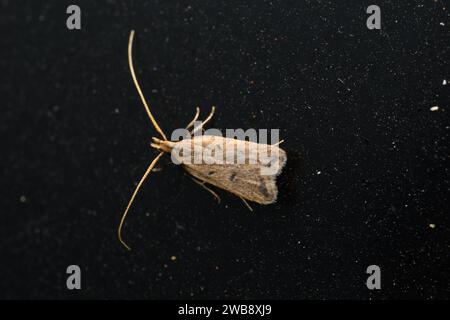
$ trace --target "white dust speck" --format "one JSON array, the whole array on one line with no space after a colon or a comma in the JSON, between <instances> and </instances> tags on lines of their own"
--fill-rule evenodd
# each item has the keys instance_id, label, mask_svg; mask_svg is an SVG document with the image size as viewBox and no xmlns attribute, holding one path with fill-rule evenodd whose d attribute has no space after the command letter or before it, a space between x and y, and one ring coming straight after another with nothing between
<instances>
[{"instance_id":1,"label":"white dust speck","mask_svg":"<svg viewBox=\"0 0 450 320\"><path fill-rule=\"evenodd\" d=\"M446 25L442 22L440 22L441 27L442 26L444 26Z\"/></svg>"},{"instance_id":2,"label":"white dust speck","mask_svg":"<svg viewBox=\"0 0 450 320\"><path fill-rule=\"evenodd\" d=\"M442 85L447 85L447 81L445 78L442 83Z\"/></svg>"},{"instance_id":3,"label":"white dust speck","mask_svg":"<svg viewBox=\"0 0 450 320\"><path fill-rule=\"evenodd\" d=\"M119 114L120 110L117 108L115 108L114 111L116 114Z\"/></svg>"},{"instance_id":4,"label":"white dust speck","mask_svg":"<svg viewBox=\"0 0 450 320\"><path fill-rule=\"evenodd\" d=\"M21 198L19 199L21 203L25 203L27 200L26 196L23 195L19 197Z\"/></svg>"},{"instance_id":5,"label":"white dust speck","mask_svg":"<svg viewBox=\"0 0 450 320\"><path fill-rule=\"evenodd\" d=\"M430 226L429 227L433 229L437 226L436 225L432 223L428 225Z\"/></svg>"},{"instance_id":6,"label":"white dust speck","mask_svg":"<svg viewBox=\"0 0 450 320\"><path fill-rule=\"evenodd\" d=\"M323 172L320 171L317 171L316 174L319 175Z\"/></svg>"},{"instance_id":7,"label":"white dust speck","mask_svg":"<svg viewBox=\"0 0 450 320\"><path fill-rule=\"evenodd\" d=\"M438 106L434 106L430 108L430 111L434 111L432 112L437 111L439 110L439 107Z\"/></svg>"}]
</instances>

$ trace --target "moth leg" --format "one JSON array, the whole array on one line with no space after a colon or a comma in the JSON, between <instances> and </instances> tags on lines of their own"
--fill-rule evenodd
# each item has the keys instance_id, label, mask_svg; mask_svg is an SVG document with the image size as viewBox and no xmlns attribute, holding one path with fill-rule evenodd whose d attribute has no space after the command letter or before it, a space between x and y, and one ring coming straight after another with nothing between
<instances>
[{"instance_id":1,"label":"moth leg","mask_svg":"<svg viewBox=\"0 0 450 320\"><path fill-rule=\"evenodd\" d=\"M282 140L274 144L273 145L273 146L277 146L285 141L283 140Z\"/></svg>"},{"instance_id":2,"label":"moth leg","mask_svg":"<svg viewBox=\"0 0 450 320\"><path fill-rule=\"evenodd\" d=\"M158 166L155 166L152 170L152 172L159 172L164 171L167 167L176 165L172 162L167 162L169 163L165 163Z\"/></svg>"},{"instance_id":3,"label":"moth leg","mask_svg":"<svg viewBox=\"0 0 450 320\"><path fill-rule=\"evenodd\" d=\"M201 130L203 134L205 131L203 127L203 124L201 124L201 125L194 128L193 129L190 133L192 135L193 135L199 130Z\"/></svg>"},{"instance_id":4,"label":"moth leg","mask_svg":"<svg viewBox=\"0 0 450 320\"><path fill-rule=\"evenodd\" d=\"M203 131L203 126L208 122L210 121L214 114L215 110L215 106L212 106L211 112L210 113L206 119L201 123L201 125L193 129L190 133L192 135L198 130L201 128Z\"/></svg>"},{"instance_id":5,"label":"moth leg","mask_svg":"<svg viewBox=\"0 0 450 320\"><path fill-rule=\"evenodd\" d=\"M212 106L211 111L207 118L203 121L202 125L204 125L208 122L210 121L214 114L215 110L215 106Z\"/></svg>"},{"instance_id":6,"label":"moth leg","mask_svg":"<svg viewBox=\"0 0 450 320\"><path fill-rule=\"evenodd\" d=\"M196 113L193 120L186 126L186 129L188 129L193 126L195 121L198 119L200 112L200 111L199 107L196 107Z\"/></svg>"},{"instance_id":7,"label":"moth leg","mask_svg":"<svg viewBox=\"0 0 450 320\"><path fill-rule=\"evenodd\" d=\"M244 203L248 208L249 210L253 212L253 210L251 206L249 204L244 198L239 196L239 197Z\"/></svg>"},{"instance_id":8,"label":"moth leg","mask_svg":"<svg viewBox=\"0 0 450 320\"><path fill-rule=\"evenodd\" d=\"M217 199L218 203L220 203L221 202L221 198L212 190L205 185L205 182L199 180L193 177L190 177L192 180L201 186L208 191Z\"/></svg>"}]
</instances>

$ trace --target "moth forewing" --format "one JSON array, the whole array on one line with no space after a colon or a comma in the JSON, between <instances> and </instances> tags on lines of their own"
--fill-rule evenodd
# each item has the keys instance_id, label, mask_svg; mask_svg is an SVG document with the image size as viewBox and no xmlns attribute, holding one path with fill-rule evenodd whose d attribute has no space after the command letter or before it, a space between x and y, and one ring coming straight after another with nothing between
<instances>
[{"instance_id":1,"label":"moth forewing","mask_svg":"<svg viewBox=\"0 0 450 320\"><path fill-rule=\"evenodd\" d=\"M172 158L174 162L183 164L189 173L200 180L228 191L246 199L262 204L269 204L276 201L278 192L276 184L276 177L280 172L286 161L286 153L277 146L214 136L200 136L178 142L172 151Z\"/></svg>"}]
</instances>

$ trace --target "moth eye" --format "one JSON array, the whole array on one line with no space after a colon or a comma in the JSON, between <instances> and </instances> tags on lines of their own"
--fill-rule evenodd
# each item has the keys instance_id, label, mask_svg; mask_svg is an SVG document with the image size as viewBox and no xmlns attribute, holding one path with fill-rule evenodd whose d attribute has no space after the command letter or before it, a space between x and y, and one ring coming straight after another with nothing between
<instances>
[{"instance_id":1,"label":"moth eye","mask_svg":"<svg viewBox=\"0 0 450 320\"><path fill-rule=\"evenodd\" d=\"M230 181L234 181L237 174L235 173L237 172L233 172L230 176L229 179Z\"/></svg>"}]
</instances>

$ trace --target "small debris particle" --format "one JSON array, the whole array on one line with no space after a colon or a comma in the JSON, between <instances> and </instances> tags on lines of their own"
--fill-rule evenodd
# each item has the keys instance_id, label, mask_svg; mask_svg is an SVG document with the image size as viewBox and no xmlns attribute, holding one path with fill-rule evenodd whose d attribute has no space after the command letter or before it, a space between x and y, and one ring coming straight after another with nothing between
<instances>
[{"instance_id":1,"label":"small debris particle","mask_svg":"<svg viewBox=\"0 0 450 320\"><path fill-rule=\"evenodd\" d=\"M430 111L438 111L439 109L439 107L438 106L434 106L430 108Z\"/></svg>"},{"instance_id":2,"label":"small debris particle","mask_svg":"<svg viewBox=\"0 0 450 320\"><path fill-rule=\"evenodd\" d=\"M446 25L442 22L440 22L441 27L442 26L444 26Z\"/></svg>"},{"instance_id":3,"label":"small debris particle","mask_svg":"<svg viewBox=\"0 0 450 320\"><path fill-rule=\"evenodd\" d=\"M433 229L437 226L434 224L429 224L429 227Z\"/></svg>"},{"instance_id":4,"label":"small debris particle","mask_svg":"<svg viewBox=\"0 0 450 320\"><path fill-rule=\"evenodd\" d=\"M442 85L447 85L447 81L445 78L442 83Z\"/></svg>"},{"instance_id":5,"label":"small debris particle","mask_svg":"<svg viewBox=\"0 0 450 320\"><path fill-rule=\"evenodd\" d=\"M19 197L21 198L19 199L21 203L25 203L27 200L26 196L23 195Z\"/></svg>"},{"instance_id":6,"label":"small debris particle","mask_svg":"<svg viewBox=\"0 0 450 320\"><path fill-rule=\"evenodd\" d=\"M170 257L171 261L174 261L178 258L176 256L172 256Z\"/></svg>"},{"instance_id":7,"label":"small debris particle","mask_svg":"<svg viewBox=\"0 0 450 320\"><path fill-rule=\"evenodd\" d=\"M321 174L321 171L318 171L316 172L318 176L319 175Z\"/></svg>"}]
</instances>

